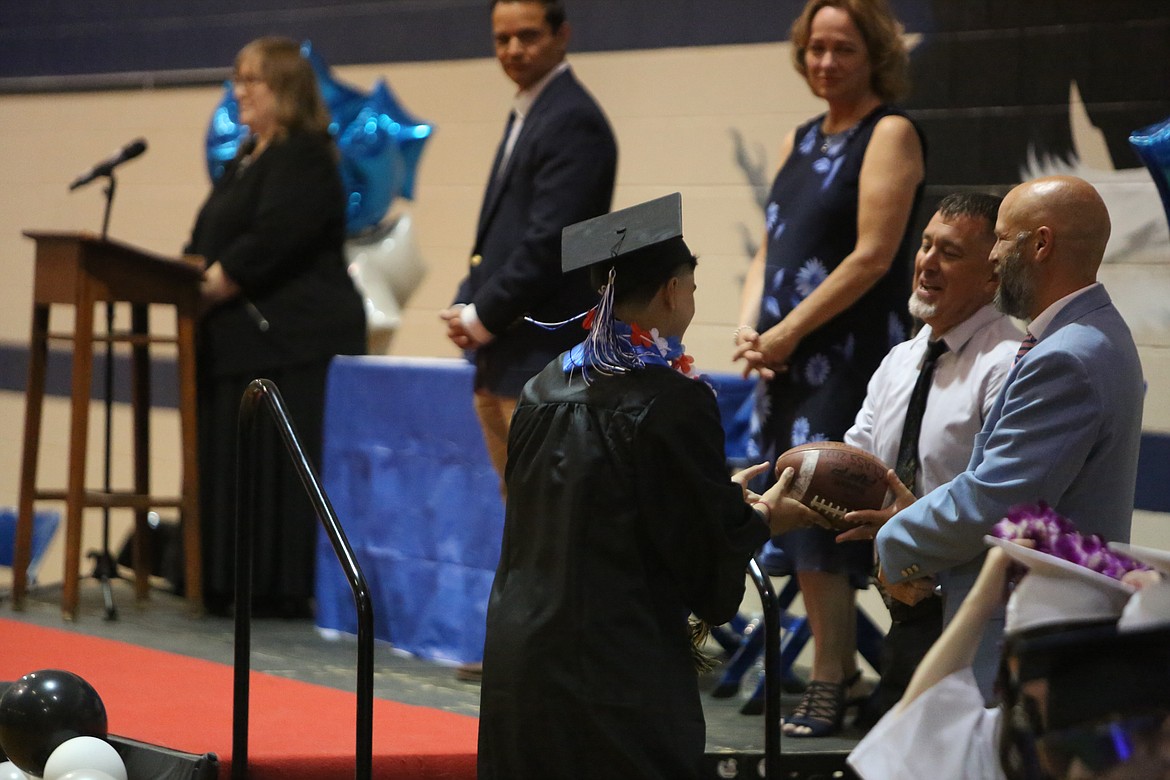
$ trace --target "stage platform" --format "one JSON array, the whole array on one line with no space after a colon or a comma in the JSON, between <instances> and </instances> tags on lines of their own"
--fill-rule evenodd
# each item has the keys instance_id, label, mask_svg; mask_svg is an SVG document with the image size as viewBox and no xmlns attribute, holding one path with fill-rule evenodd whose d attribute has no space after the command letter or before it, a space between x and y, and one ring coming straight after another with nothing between
<instances>
[{"instance_id":1,"label":"stage platform","mask_svg":"<svg viewBox=\"0 0 1170 780\"><path fill-rule=\"evenodd\" d=\"M60 587L48 586L33 590L25 612L13 612L7 598L0 602L0 618L126 643L228 665L232 664L233 623L227 618L188 618L183 599L156 589L147 607L135 606L130 582L114 581L114 591L119 610L118 621L105 621L100 585L95 579L82 580L80 620L69 624L60 619ZM310 620L256 620L252 632L253 670L345 691L354 691L356 647L351 638L324 639ZM457 681L451 667L398 652L383 642L376 647L375 698L475 717L478 713L478 685ZM708 752L724 752L741 756L763 753L763 718L739 714L739 710L758 674L749 674L739 698L715 699L704 693L704 705L708 726ZM783 739L781 753L839 753L850 750L861 735L847 731L843 736L817 740ZM166 680L141 680L143 686L166 685ZM120 728L120 736L139 738L131 729ZM198 751L225 750L215 745L193 747ZM704 678L704 688L714 684L717 672ZM797 697L785 696L785 708L795 705ZM136 717L150 719L150 713L137 713ZM132 676L136 670L127 668L126 674Z\"/></svg>"}]
</instances>

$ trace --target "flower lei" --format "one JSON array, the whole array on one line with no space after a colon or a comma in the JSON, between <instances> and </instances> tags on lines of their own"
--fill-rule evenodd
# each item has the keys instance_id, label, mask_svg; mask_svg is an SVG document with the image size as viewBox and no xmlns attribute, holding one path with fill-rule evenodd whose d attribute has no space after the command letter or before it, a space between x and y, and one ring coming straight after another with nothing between
<instances>
[{"instance_id":1,"label":"flower lei","mask_svg":"<svg viewBox=\"0 0 1170 780\"><path fill-rule=\"evenodd\" d=\"M1108 548L1103 537L1096 534L1084 535L1077 531L1073 523L1055 511L1044 501L1034 505L1021 505L1014 507L993 527L991 535L1004 539L1028 539L1035 543L1034 549L1082 566L1118 580L1129 571L1148 569L1145 565Z\"/></svg>"},{"instance_id":2,"label":"flower lei","mask_svg":"<svg viewBox=\"0 0 1170 780\"><path fill-rule=\"evenodd\" d=\"M593 329L598 319L598 310L595 306L585 316L582 325L591 334L584 342L574 347L564 358L564 367L566 371L578 368L585 370L587 380L590 369L605 375L618 374L649 365L659 365L669 367L690 378L701 379L701 375L694 370L694 358L686 353L680 338L661 336L657 328L647 330L634 323L627 324L612 318L608 329Z\"/></svg>"}]
</instances>

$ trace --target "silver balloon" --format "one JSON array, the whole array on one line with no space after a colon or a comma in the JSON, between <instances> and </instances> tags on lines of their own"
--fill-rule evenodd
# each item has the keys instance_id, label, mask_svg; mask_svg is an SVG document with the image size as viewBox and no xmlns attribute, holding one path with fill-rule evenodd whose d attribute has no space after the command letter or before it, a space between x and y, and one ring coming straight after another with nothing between
<instances>
[{"instance_id":1,"label":"silver balloon","mask_svg":"<svg viewBox=\"0 0 1170 780\"><path fill-rule=\"evenodd\" d=\"M403 212L359 236L346 241L346 249L350 273L365 302L371 354L384 353L393 334L401 324L401 311L421 282L427 270L416 242L410 212Z\"/></svg>"}]
</instances>

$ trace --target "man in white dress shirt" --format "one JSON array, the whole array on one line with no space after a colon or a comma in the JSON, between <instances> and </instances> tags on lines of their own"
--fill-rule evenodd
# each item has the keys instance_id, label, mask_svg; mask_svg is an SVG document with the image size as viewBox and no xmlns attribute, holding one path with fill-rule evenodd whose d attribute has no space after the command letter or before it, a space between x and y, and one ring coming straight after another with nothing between
<instances>
[{"instance_id":1,"label":"man in white dress shirt","mask_svg":"<svg viewBox=\"0 0 1170 780\"><path fill-rule=\"evenodd\" d=\"M1110 541L1128 542L1131 527L1144 395L1143 371L1133 336L1097 277L1110 231L1110 215L1094 186L1079 178L1055 175L1023 183L1006 195L996 221L996 243L992 251L1000 284L995 305L1007 314L1029 320L1029 338L1022 343L1000 393L974 443L968 468L920 499L896 489L895 514L882 525L882 512L868 513L880 560L879 579L908 603L933 586L922 579L937 572L948 595L947 614L951 613L951 596L970 591L985 553L983 535L1015 506L1043 501L1086 534L1097 534ZM975 675L988 701L995 701L993 682L998 665L997 631L988 630L974 662Z\"/></svg>"},{"instance_id":2,"label":"man in white dress shirt","mask_svg":"<svg viewBox=\"0 0 1170 780\"><path fill-rule=\"evenodd\" d=\"M915 337L893 348L870 380L865 401L844 441L872 453L892 467L905 460L908 448L912 458L908 468L898 468L899 475L917 497L948 481L967 467L976 434L980 431L1008 372L1023 335L1011 320L991 306L998 284L989 255L995 240L994 227L1000 198L980 193L955 193L944 198L925 229L915 262L913 291L909 303L909 312L926 324ZM944 600L933 596L911 606L886 596L893 624L883 647L882 680L859 717L858 726L869 727L899 699L922 657L942 632ZM924 376L925 408L919 404L920 423L916 449L906 423L915 405L913 398L931 344L938 355L932 375ZM864 528L842 534L842 538L869 538L872 529Z\"/></svg>"}]
</instances>

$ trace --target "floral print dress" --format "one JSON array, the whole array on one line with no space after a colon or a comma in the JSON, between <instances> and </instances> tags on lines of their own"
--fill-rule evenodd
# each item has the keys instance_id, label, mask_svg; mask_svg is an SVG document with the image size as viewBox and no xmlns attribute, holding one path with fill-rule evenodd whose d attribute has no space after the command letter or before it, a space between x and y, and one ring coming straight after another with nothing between
<instances>
[{"instance_id":1,"label":"floral print dress","mask_svg":"<svg viewBox=\"0 0 1170 780\"><path fill-rule=\"evenodd\" d=\"M748 457L771 461L792 446L818 441L840 441L853 422L865 396L867 382L891 347L909 337L907 302L910 291L912 248L909 227L889 272L854 305L805 338L791 357L787 371L757 387ZM821 132L822 115L797 128L794 149L774 181L765 216L767 247L764 286L757 329L762 333L779 322L816 288L854 248L856 243L860 168L874 126L883 116L902 113L890 106L879 106L851 129L828 137ZM806 529L785 534L779 541L798 569L850 573L860 588L872 565L869 542L836 545L831 534L821 529Z\"/></svg>"}]
</instances>

